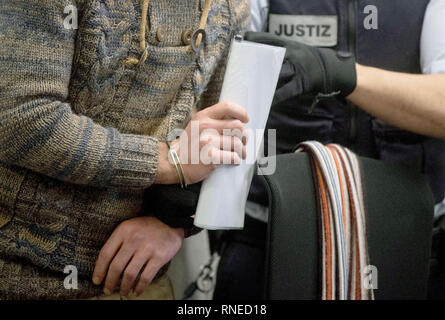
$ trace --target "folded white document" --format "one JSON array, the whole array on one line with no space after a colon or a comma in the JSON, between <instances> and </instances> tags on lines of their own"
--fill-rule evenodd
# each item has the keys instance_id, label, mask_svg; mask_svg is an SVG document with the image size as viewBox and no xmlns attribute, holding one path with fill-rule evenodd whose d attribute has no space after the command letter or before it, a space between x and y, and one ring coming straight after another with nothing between
<instances>
[{"instance_id":1,"label":"folded white document","mask_svg":"<svg viewBox=\"0 0 445 320\"><path fill-rule=\"evenodd\" d=\"M262 150L262 139L277 83L285 53L285 48L266 45L240 40L233 40L231 47L224 81L220 98L220 102L231 102L239 104L247 110L250 120L246 126L249 131L249 137L247 147L247 159L239 166L222 166L217 169L203 182L200 195L194 224L199 227L212 230L242 229L244 225L245 207L255 167L254 163Z\"/></svg>"}]
</instances>

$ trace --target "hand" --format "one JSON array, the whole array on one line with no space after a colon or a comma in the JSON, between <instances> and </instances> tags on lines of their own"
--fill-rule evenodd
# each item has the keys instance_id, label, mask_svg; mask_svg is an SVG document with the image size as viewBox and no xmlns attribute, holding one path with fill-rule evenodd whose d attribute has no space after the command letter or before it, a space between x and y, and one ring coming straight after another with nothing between
<instances>
[{"instance_id":1,"label":"hand","mask_svg":"<svg viewBox=\"0 0 445 320\"><path fill-rule=\"evenodd\" d=\"M249 118L245 109L238 105L230 103L219 103L194 114L187 126L178 139L172 142L172 146L177 150L184 172L185 178L187 184L194 184L203 180L214 170L219 166L223 164L239 165L242 159L246 159L246 153L247 133L244 124L248 122ZM160 157L158 173L155 183L160 184L171 184L178 183L177 175L174 166L168 162L168 149L165 145L160 147Z\"/></svg>"},{"instance_id":2,"label":"hand","mask_svg":"<svg viewBox=\"0 0 445 320\"><path fill-rule=\"evenodd\" d=\"M108 295L114 292L115 288L118 284L120 278L122 278L120 286L120 295L127 296L133 287L136 295L140 295L151 282L157 273L165 264L171 260L181 247L184 237L184 229L173 229L153 217L138 217L123 222L116 228L100 252L93 274L93 283L97 285L101 284L105 278L104 289L104 293Z\"/></svg>"},{"instance_id":3,"label":"hand","mask_svg":"<svg viewBox=\"0 0 445 320\"><path fill-rule=\"evenodd\" d=\"M285 47L286 51L285 60L281 71L274 102L277 103L302 94L308 94L312 95L337 93L341 96L346 97L355 90L357 80L355 61L353 54L346 52L337 52L331 49L312 47L295 41L287 40L282 38L268 33L252 32L247 32L245 36L245 40L272 45Z\"/></svg>"}]
</instances>

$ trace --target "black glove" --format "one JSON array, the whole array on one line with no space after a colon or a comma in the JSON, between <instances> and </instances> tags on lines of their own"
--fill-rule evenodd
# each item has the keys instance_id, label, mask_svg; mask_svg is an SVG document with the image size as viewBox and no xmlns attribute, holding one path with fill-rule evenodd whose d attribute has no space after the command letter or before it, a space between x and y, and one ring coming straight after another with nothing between
<instances>
[{"instance_id":1,"label":"black glove","mask_svg":"<svg viewBox=\"0 0 445 320\"><path fill-rule=\"evenodd\" d=\"M187 189L182 189L179 184L171 185L154 185L146 190L144 203L145 211L151 214L163 222L171 227L188 229L193 228L193 220L192 216L195 214L201 187L201 182L193 185L189 185Z\"/></svg>"},{"instance_id":2,"label":"black glove","mask_svg":"<svg viewBox=\"0 0 445 320\"><path fill-rule=\"evenodd\" d=\"M268 33L256 32L248 32L244 35L246 40L271 45L285 47L286 51L285 58L278 83L274 103L278 103L287 99L304 94L316 96L330 96L337 95L345 97L352 93L356 86L356 75L355 58L351 53L345 52L338 52L331 49L313 47L294 41L282 39L282 38Z\"/></svg>"}]
</instances>

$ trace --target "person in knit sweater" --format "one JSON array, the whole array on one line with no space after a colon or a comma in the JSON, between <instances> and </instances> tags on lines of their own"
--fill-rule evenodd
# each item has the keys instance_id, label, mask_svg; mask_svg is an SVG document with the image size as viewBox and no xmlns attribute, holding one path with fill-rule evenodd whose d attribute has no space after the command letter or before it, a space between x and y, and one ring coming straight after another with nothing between
<instances>
[{"instance_id":1,"label":"person in knit sweater","mask_svg":"<svg viewBox=\"0 0 445 320\"><path fill-rule=\"evenodd\" d=\"M203 128L226 129L242 129L248 118L242 107L228 103L217 103L222 83L229 45L232 38L246 28L249 22L248 1L226 0L124 0L17 0L0 2L0 299L30 299L89 298L111 293L119 288L124 297L132 289L140 295L155 277L162 279L162 268L176 253L187 230L169 227L150 214L150 203L143 207L144 195L155 184L176 184L179 178L174 166L167 160L168 148L166 143L169 132L176 128L186 128L185 132L190 133L190 120L198 121ZM222 149L222 141L228 138L217 133L212 139L200 141L200 148L211 146L212 155L218 159L228 154L234 164L244 154ZM183 165L186 183L191 184L204 180L217 165L200 163ZM64 288L65 266L75 266L78 273L78 289ZM67 12L76 13L77 27L67 22ZM205 29L206 37L189 38L199 28ZM152 291L148 297L158 298L162 296Z\"/></svg>"}]
</instances>

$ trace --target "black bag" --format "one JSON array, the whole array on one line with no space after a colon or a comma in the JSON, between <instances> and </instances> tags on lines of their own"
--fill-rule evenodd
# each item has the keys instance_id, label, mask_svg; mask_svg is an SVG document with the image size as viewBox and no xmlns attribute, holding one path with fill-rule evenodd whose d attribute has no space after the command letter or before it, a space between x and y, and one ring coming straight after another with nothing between
<instances>
[{"instance_id":1,"label":"black bag","mask_svg":"<svg viewBox=\"0 0 445 320\"><path fill-rule=\"evenodd\" d=\"M377 266L377 276L378 288L375 292L376 299L425 299L427 294L427 286L433 219L434 201L425 177L407 167L366 158L361 158L365 203L367 214L368 245L371 265ZM265 299L319 299L321 295L321 279L319 223L315 191L309 159L306 152L276 156L276 172L272 175L263 177L269 195L270 211L267 247Z\"/></svg>"}]
</instances>

